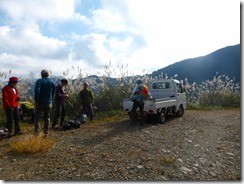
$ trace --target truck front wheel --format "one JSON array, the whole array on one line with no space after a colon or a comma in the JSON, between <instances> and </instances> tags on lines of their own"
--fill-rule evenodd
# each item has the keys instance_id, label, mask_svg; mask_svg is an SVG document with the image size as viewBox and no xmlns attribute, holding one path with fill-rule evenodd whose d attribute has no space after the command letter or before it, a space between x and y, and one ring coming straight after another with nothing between
<instances>
[{"instance_id":1,"label":"truck front wheel","mask_svg":"<svg viewBox=\"0 0 244 184\"><path fill-rule=\"evenodd\" d=\"M181 105L178 110L176 114L177 117L181 117L184 113L184 109L182 105Z\"/></svg>"},{"instance_id":2,"label":"truck front wheel","mask_svg":"<svg viewBox=\"0 0 244 184\"><path fill-rule=\"evenodd\" d=\"M159 124L163 124L164 123L166 118L166 114L165 111L162 111L157 114L158 118L157 116L158 122Z\"/></svg>"}]
</instances>

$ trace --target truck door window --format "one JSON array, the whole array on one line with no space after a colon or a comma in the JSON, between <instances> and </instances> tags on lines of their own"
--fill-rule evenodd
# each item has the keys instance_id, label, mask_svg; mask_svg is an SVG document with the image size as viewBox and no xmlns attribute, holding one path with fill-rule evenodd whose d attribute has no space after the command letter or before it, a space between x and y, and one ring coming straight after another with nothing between
<instances>
[{"instance_id":1,"label":"truck door window","mask_svg":"<svg viewBox=\"0 0 244 184\"><path fill-rule=\"evenodd\" d=\"M171 88L171 83L170 82L166 82L165 85L166 90L167 89Z\"/></svg>"},{"instance_id":2,"label":"truck door window","mask_svg":"<svg viewBox=\"0 0 244 184\"><path fill-rule=\"evenodd\" d=\"M153 89L170 89L171 87L171 83L169 82L156 82L158 83L153 83L152 86Z\"/></svg>"}]
</instances>

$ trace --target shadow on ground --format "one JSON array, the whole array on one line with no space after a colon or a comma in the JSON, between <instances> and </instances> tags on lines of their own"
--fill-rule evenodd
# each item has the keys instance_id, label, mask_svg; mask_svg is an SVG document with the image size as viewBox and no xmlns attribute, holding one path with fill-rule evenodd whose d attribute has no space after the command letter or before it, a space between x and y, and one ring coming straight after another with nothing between
<instances>
[{"instance_id":1,"label":"shadow on ground","mask_svg":"<svg viewBox=\"0 0 244 184\"><path fill-rule=\"evenodd\" d=\"M100 129L106 130L108 131L101 132L97 132L95 136L93 136L86 138L82 139L83 144L86 145L93 145L99 144L111 138L116 137L123 134L128 133L134 134L132 133L136 131L141 131L146 128L152 126L160 126L169 124L172 121L176 118L175 116L171 116L169 115L166 120L165 123L161 124L158 124L155 120L151 119L149 122L148 120L144 126L142 126L141 127L140 122L139 120L136 122L132 123L129 119L124 121L118 122L112 122L104 123L101 127Z\"/></svg>"}]
</instances>

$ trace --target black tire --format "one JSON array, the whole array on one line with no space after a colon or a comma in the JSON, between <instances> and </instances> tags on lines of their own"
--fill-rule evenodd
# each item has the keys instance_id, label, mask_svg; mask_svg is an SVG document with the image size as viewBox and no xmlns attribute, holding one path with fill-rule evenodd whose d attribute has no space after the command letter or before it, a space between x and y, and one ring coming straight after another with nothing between
<instances>
[{"instance_id":1,"label":"black tire","mask_svg":"<svg viewBox=\"0 0 244 184\"><path fill-rule=\"evenodd\" d=\"M178 108L180 109L176 112L176 116L179 117L183 116L184 112L184 109L182 105Z\"/></svg>"},{"instance_id":2,"label":"black tire","mask_svg":"<svg viewBox=\"0 0 244 184\"><path fill-rule=\"evenodd\" d=\"M166 118L166 114L165 111L162 111L157 114L158 118L157 116L158 122L159 124L163 124L164 123Z\"/></svg>"}]
</instances>

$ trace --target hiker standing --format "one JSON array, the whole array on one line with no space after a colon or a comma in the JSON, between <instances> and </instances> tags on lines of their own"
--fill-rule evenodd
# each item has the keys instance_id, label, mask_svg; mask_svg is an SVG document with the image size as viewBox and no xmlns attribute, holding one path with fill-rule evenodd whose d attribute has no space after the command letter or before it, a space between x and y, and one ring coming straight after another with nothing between
<instances>
[{"instance_id":1,"label":"hiker standing","mask_svg":"<svg viewBox=\"0 0 244 184\"><path fill-rule=\"evenodd\" d=\"M50 117L53 100L54 99L55 87L54 82L49 78L49 73L47 70L43 69L41 72L41 76L42 78L37 80L35 84L34 92L35 94L35 109L34 128L34 132L35 134L39 134L40 130L40 120L43 112L44 128L44 133L45 137L48 135L49 131Z\"/></svg>"},{"instance_id":2,"label":"hiker standing","mask_svg":"<svg viewBox=\"0 0 244 184\"><path fill-rule=\"evenodd\" d=\"M55 101L56 110L52 125L53 130L54 129L57 128L56 125L59 118L61 115L60 122L60 126L61 128L65 119L66 113L65 107L66 103L66 98L67 100L68 95L65 90L66 87L68 83L68 80L66 79L61 79L61 84L58 84L56 87L55 92L55 96L54 103Z\"/></svg>"},{"instance_id":3,"label":"hiker standing","mask_svg":"<svg viewBox=\"0 0 244 184\"><path fill-rule=\"evenodd\" d=\"M88 82L84 82L83 87L84 88L80 91L79 96L80 101L82 110L82 113L87 115L87 117L89 117L91 122L93 122L94 114L93 106L94 98L93 100L93 95L92 91L87 87L89 87L89 83Z\"/></svg>"},{"instance_id":4,"label":"hiker standing","mask_svg":"<svg viewBox=\"0 0 244 184\"><path fill-rule=\"evenodd\" d=\"M132 110L131 108L131 113L132 121L134 122L136 119L136 109L139 108L140 114L140 125L145 125L144 112L144 101L147 97L149 95L150 97L150 93L146 85L143 85L141 80L137 80L136 85L136 87L134 91L133 89L131 100L132 98L133 103Z\"/></svg>"},{"instance_id":5,"label":"hiker standing","mask_svg":"<svg viewBox=\"0 0 244 184\"><path fill-rule=\"evenodd\" d=\"M18 81L19 83L18 77L10 77L7 85L2 89L2 93L3 109L5 110L6 118L7 122L6 127L8 129L8 133L6 138L10 138L12 133L12 122L14 119L14 135L18 135L22 134L20 130L20 126L19 121L20 117L19 114L19 110L18 108L20 99L17 88L16 87Z\"/></svg>"}]
</instances>

